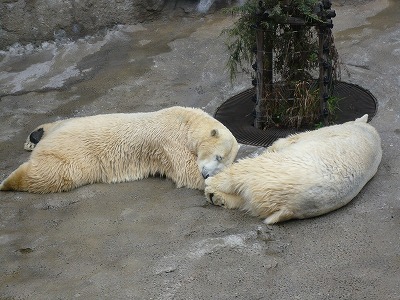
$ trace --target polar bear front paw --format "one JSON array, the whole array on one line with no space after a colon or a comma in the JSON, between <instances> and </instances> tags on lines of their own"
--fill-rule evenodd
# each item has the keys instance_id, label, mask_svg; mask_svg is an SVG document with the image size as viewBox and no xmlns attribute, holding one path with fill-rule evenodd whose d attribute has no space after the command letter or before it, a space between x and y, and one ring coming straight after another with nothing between
<instances>
[{"instance_id":1,"label":"polar bear front paw","mask_svg":"<svg viewBox=\"0 0 400 300\"><path fill-rule=\"evenodd\" d=\"M215 193L214 193L210 187L206 187L205 191L205 195L208 202L214 205L219 206L224 206L225 204L224 200L221 198Z\"/></svg>"},{"instance_id":2,"label":"polar bear front paw","mask_svg":"<svg viewBox=\"0 0 400 300\"><path fill-rule=\"evenodd\" d=\"M217 206L221 206L224 207L225 205L225 201L221 198L216 195L217 194L210 193L209 195L209 199L212 204Z\"/></svg>"}]
</instances>

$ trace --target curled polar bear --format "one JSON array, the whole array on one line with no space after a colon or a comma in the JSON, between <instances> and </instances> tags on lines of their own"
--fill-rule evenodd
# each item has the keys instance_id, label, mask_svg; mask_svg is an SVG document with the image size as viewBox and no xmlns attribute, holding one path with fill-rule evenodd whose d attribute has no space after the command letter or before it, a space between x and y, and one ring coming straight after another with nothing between
<instances>
[{"instance_id":1,"label":"curled polar bear","mask_svg":"<svg viewBox=\"0 0 400 300\"><path fill-rule=\"evenodd\" d=\"M238 153L238 143L229 130L219 122L200 109L179 107L172 107L155 112L124 114L110 114L68 119L38 126L29 136L24 148L33 151L28 161L23 164L1 183L0 190L28 191L34 193L46 193L67 191L83 185L100 182L111 183L130 181L141 179L158 174L163 175L173 180L177 186L204 190L204 178L213 175L232 163Z\"/></svg>"},{"instance_id":2,"label":"curled polar bear","mask_svg":"<svg viewBox=\"0 0 400 300\"><path fill-rule=\"evenodd\" d=\"M374 176L381 161L382 153L380 137L375 129L366 122L369 116L365 115L359 119L339 125L330 126L313 131L301 133L277 140L261 156L240 160L215 176L206 179L205 195L208 201L227 208L238 208L248 211L253 215L265 218L265 224L271 224L295 218L300 219L312 217L324 214L344 206L354 198L368 181Z\"/></svg>"}]
</instances>

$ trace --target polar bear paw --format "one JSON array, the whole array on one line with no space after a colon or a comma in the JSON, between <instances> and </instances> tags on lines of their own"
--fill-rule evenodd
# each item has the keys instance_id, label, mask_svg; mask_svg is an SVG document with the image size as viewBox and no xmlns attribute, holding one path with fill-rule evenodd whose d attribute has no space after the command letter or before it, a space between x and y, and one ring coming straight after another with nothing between
<instances>
[{"instance_id":1,"label":"polar bear paw","mask_svg":"<svg viewBox=\"0 0 400 300\"><path fill-rule=\"evenodd\" d=\"M208 202L214 205L219 206L225 206L225 202L223 198L218 196L219 195L213 192L212 192L210 188L206 188L205 191L205 195Z\"/></svg>"},{"instance_id":2,"label":"polar bear paw","mask_svg":"<svg viewBox=\"0 0 400 300\"><path fill-rule=\"evenodd\" d=\"M205 194L208 202L214 205L223 207L229 209L234 209L242 207L244 205L244 201L239 195L233 194L224 193L220 191L214 192L210 192L212 191L206 189L206 190Z\"/></svg>"},{"instance_id":3,"label":"polar bear paw","mask_svg":"<svg viewBox=\"0 0 400 300\"><path fill-rule=\"evenodd\" d=\"M35 147L37 145L29 141L28 141L24 143L24 150L29 151L33 151L33 150Z\"/></svg>"},{"instance_id":4,"label":"polar bear paw","mask_svg":"<svg viewBox=\"0 0 400 300\"><path fill-rule=\"evenodd\" d=\"M33 150L42 138L42 137L44 133L44 129L43 128L39 128L31 132L26 141L24 144L24 149L28 151L33 151Z\"/></svg>"}]
</instances>

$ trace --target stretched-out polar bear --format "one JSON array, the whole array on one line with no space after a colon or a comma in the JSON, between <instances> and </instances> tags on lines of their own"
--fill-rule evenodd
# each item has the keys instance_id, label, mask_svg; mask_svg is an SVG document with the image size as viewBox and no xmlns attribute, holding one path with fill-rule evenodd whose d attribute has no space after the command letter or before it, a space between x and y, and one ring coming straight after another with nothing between
<instances>
[{"instance_id":1,"label":"stretched-out polar bear","mask_svg":"<svg viewBox=\"0 0 400 300\"><path fill-rule=\"evenodd\" d=\"M230 209L237 208L245 210L256 216L262 217L267 225L295 218L300 219L321 215L342 207L354 198L368 181L374 176L381 161L382 153L380 137L375 129L370 125L366 123L369 116L365 115L359 119L339 125L330 126L313 131L301 133L278 140L257 157L240 160L213 177L206 179L205 193L207 200L216 205L223 206Z\"/></svg>"},{"instance_id":2,"label":"stretched-out polar bear","mask_svg":"<svg viewBox=\"0 0 400 300\"><path fill-rule=\"evenodd\" d=\"M204 178L213 175L232 163L237 154L239 146L235 138L225 126L200 109L179 107L172 107L155 112L124 114L110 114L68 119L38 126L29 136L25 148L30 149L34 148L28 161L23 164L1 183L0 190L28 191L34 193L46 193L67 191L80 186L97 182L112 183L142 179L155 174L163 175L173 180L177 186L204 190Z\"/></svg>"}]
</instances>

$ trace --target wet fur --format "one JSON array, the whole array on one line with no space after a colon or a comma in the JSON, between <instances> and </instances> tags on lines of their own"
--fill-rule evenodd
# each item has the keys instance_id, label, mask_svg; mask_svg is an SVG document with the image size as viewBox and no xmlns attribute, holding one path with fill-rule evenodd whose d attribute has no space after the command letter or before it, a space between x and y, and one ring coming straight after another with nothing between
<instances>
[{"instance_id":1,"label":"wet fur","mask_svg":"<svg viewBox=\"0 0 400 300\"><path fill-rule=\"evenodd\" d=\"M301 133L278 140L258 157L240 160L213 177L206 180L205 194L208 201L216 205L223 206L230 209L237 208L249 211L251 214L265 219L264 223L271 224L296 218L301 219L322 215L345 205L355 197L376 172L382 157L381 141L377 132L371 125L367 124L367 114L361 118L347 123L323 128L313 131Z\"/></svg>"},{"instance_id":2,"label":"wet fur","mask_svg":"<svg viewBox=\"0 0 400 300\"><path fill-rule=\"evenodd\" d=\"M26 191L36 193L45 193L67 191L83 185L99 182L112 183L142 179L152 175L159 174L173 180L177 186L204 190L204 178L214 173L225 166L231 164L236 156L238 148L236 140L227 128L200 109L173 107L155 112L146 113L101 115L63 120L38 126L33 132L43 129L43 133L33 137L31 132L27 140L32 144L25 144L25 148L33 149L30 158L1 183L0 190ZM216 162L216 155L223 158Z\"/></svg>"}]
</instances>

